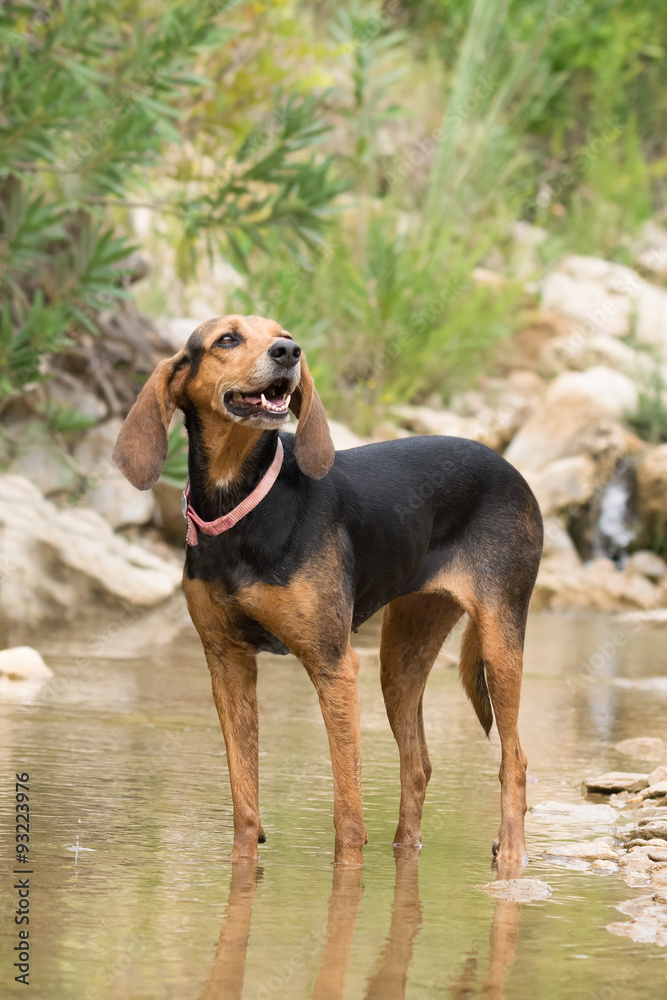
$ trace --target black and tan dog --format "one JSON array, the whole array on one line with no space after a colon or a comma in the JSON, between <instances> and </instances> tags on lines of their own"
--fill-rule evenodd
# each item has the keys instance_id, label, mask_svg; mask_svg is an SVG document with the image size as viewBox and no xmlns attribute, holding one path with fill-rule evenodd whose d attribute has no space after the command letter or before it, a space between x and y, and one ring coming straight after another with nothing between
<instances>
[{"instance_id":1,"label":"black and tan dog","mask_svg":"<svg viewBox=\"0 0 667 1000\"><path fill-rule=\"evenodd\" d=\"M141 490L150 488L159 476L166 457L168 427L176 406L184 412L189 439L188 543L183 581L189 610L203 643L226 746L234 811L233 859L257 858L257 844L264 841L258 802L258 724L256 694L256 652L293 653L303 663L316 689L329 738L334 780L335 861L359 865L366 836L362 813L360 735L357 683L358 659L350 644L350 632L384 607L380 653L382 691L400 756L401 800L395 844L419 846L422 809L431 767L424 734L421 700L429 672L447 635L465 611L470 618L461 644L461 680L487 735L495 715L501 742L501 825L494 851L500 861L524 863L525 760L517 730L525 623L542 547L542 525L537 503L523 478L498 454L477 442L449 437L417 437L335 452L323 409L300 348L278 323L258 317L227 316L200 325L177 356L161 363L143 388L120 433L113 458L130 481ZM295 435L279 432L290 407L299 419Z\"/></svg>"}]
</instances>

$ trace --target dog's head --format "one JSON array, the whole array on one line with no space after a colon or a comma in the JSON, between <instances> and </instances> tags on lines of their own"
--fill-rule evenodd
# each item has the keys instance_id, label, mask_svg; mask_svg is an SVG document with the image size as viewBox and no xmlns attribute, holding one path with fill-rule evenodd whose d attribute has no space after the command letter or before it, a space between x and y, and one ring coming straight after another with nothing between
<instances>
[{"instance_id":1,"label":"dog's head","mask_svg":"<svg viewBox=\"0 0 667 1000\"><path fill-rule=\"evenodd\" d=\"M224 420L258 430L275 429L287 423L290 408L298 418L295 440L295 456L300 469L311 478L320 479L329 471L334 459L334 449L323 408L302 352L291 336L274 321L258 317L233 315L208 321L194 331L184 347L174 357L161 362L145 384L121 430L113 454L113 460L132 484L143 490L150 489L158 479L166 459L169 423L176 408L193 407L202 413L216 412Z\"/></svg>"}]
</instances>

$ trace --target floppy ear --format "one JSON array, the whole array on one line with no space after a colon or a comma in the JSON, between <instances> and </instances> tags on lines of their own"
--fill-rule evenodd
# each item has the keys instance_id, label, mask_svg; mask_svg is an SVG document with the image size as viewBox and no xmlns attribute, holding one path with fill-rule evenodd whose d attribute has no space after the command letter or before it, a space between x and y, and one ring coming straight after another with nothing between
<instances>
[{"instance_id":1,"label":"floppy ear","mask_svg":"<svg viewBox=\"0 0 667 1000\"><path fill-rule=\"evenodd\" d=\"M166 459L168 446L168 428L176 406L171 380L177 365L184 355L183 350L173 358L161 362L145 384L130 411L119 434L111 458L126 477L137 489L148 490L155 484L160 475Z\"/></svg>"},{"instance_id":2,"label":"floppy ear","mask_svg":"<svg viewBox=\"0 0 667 1000\"><path fill-rule=\"evenodd\" d=\"M335 457L335 450L322 403L314 387L313 380L306 363L305 356L301 353L301 381L294 391L290 405L298 420L295 438L295 458L302 472L311 478L318 480L324 477L331 467Z\"/></svg>"}]
</instances>

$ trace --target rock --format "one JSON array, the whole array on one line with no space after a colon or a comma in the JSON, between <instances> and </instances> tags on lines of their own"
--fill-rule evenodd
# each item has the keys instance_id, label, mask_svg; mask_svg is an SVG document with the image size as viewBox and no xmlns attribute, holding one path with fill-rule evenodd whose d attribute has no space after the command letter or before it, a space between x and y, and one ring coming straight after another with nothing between
<instances>
[{"instance_id":1,"label":"rock","mask_svg":"<svg viewBox=\"0 0 667 1000\"><path fill-rule=\"evenodd\" d=\"M637 875L646 873L653 865L649 855L655 848L644 846L636 846L631 849L625 855L621 855L618 860L619 867L623 873L623 878L627 874Z\"/></svg>"},{"instance_id":2,"label":"rock","mask_svg":"<svg viewBox=\"0 0 667 1000\"><path fill-rule=\"evenodd\" d=\"M11 680L45 680L53 677L53 672L45 663L38 651L28 646L21 646L0 650L0 675Z\"/></svg>"},{"instance_id":3,"label":"rock","mask_svg":"<svg viewBox=\"0 0 667 1000\"><path fill-rule=\"evenodd\" d=\"M577 570L581 569L582 563L571 537L560 520L554 517L547 517L544 522L543 560L560 564L564 569Z\"/></svg>"},{"instance_id":4,"label":"rock","mask_svg":"<svg viewBox=\"0 0 667 1000\"><path fill-rule=\"evenodd\" d=\"M560 802L553 800L547 800L532 807L529 811L529 817L538 819L557 820L562 824L568 825L573 824L580 827L613 825L618 819L618 812L609 805L583 802L579 803Z\"/></svg>"},{"instance_id":5,"label":"rock","mask_svg":"<svg viewBox=\"0 0 667 1000\"><path fill-rule=\"evenodd\" d=\"M633 757L640 760L659 761L664 756L665 746L663 740L657 737L638 737L636 738L627 739L615 744L615 749L619 752L627 756Z\"/></svg>"},{"instance_id":6,"label":"rock","mask_svg":"<svg viewBox=\"0 0 667 1000\"><path fill-rule=\"evenodd\" d=\"M632 554L626 564L626 569L640 574L653 581L662 581L667 575L667 562L659 556L653 552L648 550L641 550Z\"/></svg>"},{"instance_id":7,"label":"rock","mask_svg":"<svg viewBox=\"0 0 667 1000\"><path fill-rule=\"evenodd\" d=\"M640 268L649 272L662 279L667 278L667 229L652 220L648 220L643 226L635 245L636 263Z\"/></svg>"},{"instance_id":8,"label":"rock","mask_svg":"<svg viewBox=\"0 0 667 1000\"><path fill-rule=\"evenodd\" d=\"M660 781L642 790L641 795L643 799L648 799L661 798L667 795L667 781Z\"/></svg>"},{"instance_id":9,"label":"rock","mask_svg":"<svg viewBox=\"0 0 667 1000\"><path fill-rule=\"evenodd\" d=\"M22 702L29 701L37 694L43 683L53 676L53 672L44 662L37 650L27 646L20 646L0 651L0 702Z\"/></svg>"},{"instance_id":10,"label":"rock","mask_svg":"<svg viewBox=\"0 0 667 1000\"><path fill-rule=\"evenodd\" d=\"M667 820L652 819L648 819L643 822L641 820L637 827L632 827L629 831L624 830L621 835L623 839L632 840L643 840L647 841L656 838L667 839Z\"/></svg>"},{"instance_id":11,"label":"rock","mask_svg":"<svg viewBox=\"0 0 667 1000\"><path fill-rule=\"evenodd\" d=\"M529 902L547 899L552 894L552 890L548 883L537 879L527 878L520 879L499 880L482 885L477 885L476 888L496 898L520 902Z\"/></svg>"},{"instance_id":12,"label":"rock","mask_svg":"<svg viewBox=\"0 0 667 1000\"><path fill-rule=\"evenodd\" d=\"M571 331L568 335L555 338L545 344L542 353L542 362L545 369L556 375L567 368L582 371L597 365L602 365L620 372L634 380L641 374L648 374L655 369L655 361L642 351L637 351L622 341L603 335L596 335L589 338L573 338Z\"/></svg>"},{"instance_id":13,"label":"rock","mask_svg":"<svg viewBox=\"0 0 667 1000\"><path fill-rule=\"evenodd\" d=\"M631 268L596 258L571 255L563 259L556 270L546 277L542 285L542 307L559 313L573 322L573 344L598 335L622 338L633 332L638 344L657 347L666 356L664 317L667 313L667 291L653 285L643 279Z\"/></svg>"},{"instance_id":14,"label":"rock","mask_svg":"<svg viewBox=\"0 0 667 1000\"><path fill-rule=\"evenodd\" d=\"M528 401L529 395L516 391L507 393L504 399L498 398L493 405L489 405L480 398L480 403L473 415L463 415L452 410L433 409L425 406L392 406L390 412L403 427L417 434L454 436L477 441L499 451L503 450L519 426L530 405Z\"/></svg>"},{"instance_id":15,"label":"rock","mask_svg":"<svg viewBox=\"0 0 667 1000\"><path fill-rule=\"evenodd\" d=\"M91 490L85 497L85 505L103 516L114 529L132 525L143 525L153 521L154 501L151 491L140 491L124 478L111 478L104 481L96 488Z\"/></svg>"},{"instance_id":16,"label":"rock","mask_svg":"<svg viewBox=\"0 0 667 1000\"><path fill-rule=\"evenodd\" d=\"M656 536L663 537L667 526L667 444L662 444L646 451L636 466L637 504L637 512L644 529L644 541L650 545Z\"/></svg>"},{"instance_id":17,"label":"rock","mask_svg":"<svg viewBox=\"0 0 667 1000\"><path fill-rule=\"evenodd\" d=\"M651 861L658 863L667 863L667 849L653 849L649 852L648 856Z\"/></svg>"},{"instance_id":18,"label":"rock","mask_svg":"<svg viewBox=\"0 0 667 1000\"><path fill-rule=\"evenodd\" d=\"M598 860L593 861L590 866L592 870L601 872L602 873L611 873L617 871L617 864L609 860Z\"/></svg>"},{"instance_id":19,"label":"rock","mask_svg":"<svg viewBox=\"0 0 667 1000\"><path fill-rule=\"evenodd\" d=\"M72 378L71 384L61 372L55 371L46 386L49 399L52 404L70 409L94 422L100 421L107 415L107 405L92 392L88 391L81 382Z\"/></svg>"},{"instance_id":20,"label":"rock","mask_svg":"<svg viewBox=\"0 0 667 1000\"><path fill-rule=\"evenodd\" d=\"M654 769L648 776L649 785L653 785L659 782L667 781L667 767L661 765Z\"/></svg>"},{"instance_id":21,"label":"rock","mask_svg":"<svg viewBox=\"0 0 667 1000\"><path fill-rule=\"evenodd\" d=\"M96 512L86 509L60 510L43 498L36 487L20 476L0 476L0 564L4 570L0 577L0 627L22 624L34 626L44 621L57 619L66 620L89 613L99 613L100 605L150 607L164 600L178 589L182 573L180 567L164 560L136 544L131 544L114 534L109 524Z\"/></svg>"},{"instance_id":22,"label":"rock","mask_svg":"<svg viewBox=\"0 0 667 1000\"><path fill-rule=\"evenodd\" d=\"M390 421L384 421L374 426L372 434L373 441L380 441L395 440L412 436L411 433L404 428L399 427L394 423Z\"/></svg>"},{"instance_id":23,"label":"rock","mask_svg":"<svg viewBox=\"0 0 667 1000\"><path fill-rule=\"evenodd\" d=\"M553 857L574 858L583 860L618 861L618 855L604 839L598 839L590 842L574 842L550 845L544 853L544 857Z\"/></svg>"},{"instance_id":24,"label":"rock","mask_svg":"<svg viewBox=\"0 0 667 1000\"><path fill-rule=\"evenodd\" d=\"M10 463L10 471L28 479L45 495L75 491L79 482L79 477L76 471L65 452L54 443L32 444L28 452L20 455Z\"/></svg>"},{"instance_id":25,"label":"rock","mask_svg":"<svg viewBox=\"0 0 667 1000\"><path fill-rule=\"evenodd\" d=\"M597 778L584 780L584 785L588 793L608 794L623 791L639 791L648 786L648 776L640 773L626 772L608 772Z\"/></svg>"},{"instance_id":26,"label":"rock","mask_svg":"<svg viewBox=\"0 0 667 1000\"><path fill-rule=\"evenodd\" d=\"M153 519L154 501L151 493L138 490L126 479L112 461L111 454L123 422L120 418L112 418L90 430L74 451L74 457L86 478L85 488L79 493L79 499L89 508L102 515L114 529L131 525L145 525Z\"/></svg>"},{"instance_id":27,"label":"rock","mask_svg":"<svg viewBox=\"0 0 667 1000\"><path fill-rule=\"evenodd\" d=\"M344 450L360 446L369 443L370 439L360 437L343 425L335 421L329 420L328 423L332 439L336 450Z\"/></svg>"},{"instance_id":28,"label":"rock","mask_svg":"<svg viewBox=\"0 0 667 1000\"><path fill-rule=\"evenodd\" d=\"M176 352L180 350L187 341L194 330L204 321L206 317L200 319L188 317L179 317L175 318L162 318L156 321L156 326L159 333L163 340Z\"/></svg>"},{"instance_id":29,"label":"rock","mask_svg":"<svg viewBox=\"0 0 667 1000\"><path fill-rule=\"evenodd\" d=\"M566 563L564 559L546 558L540 567L531 602L532 610L560 610L576 608L604 611L616 611L631 607L647 608L655 605L661 597L661 590L644 577L621 569L611 559L599 558L575 567L573 562Z\"/></svg>"},{"instance_id":30,"label":"rock","mask_svg":"<svg viewBox=\"0 0 667 1000\"><path fill-rule=\"evenodd\" d=\"M542 400L515 436L505 452L505 457L530 480L531 473L539 472L557 460L576 455L589 454L612 469L619 456L625 451L623 431L615 427L618 421L637 410L637 390L635 384L626 376L603 366L598 366L583 372L567 372L559 376L549 387Z\"/></svg>"},{"instance_id":31,"label":"rock","mask_svg":"<svg viewBox=\"0 0 667 1000\"><path fill-rule=\"evenodd\" d=\"M667 907L664 902L664 897L658 894L651 896L640 896L617 905L615 909L632 918L630 922L617 922L607 925L607 930L616 935L628 937L638 943L651 943L663 946L667 946Z\"/></svg>"},{"instance_id":32,"label":"rock","mask_svg":"<svg viewBox=\"0 0 667 1000\"><path fill-rule=\"evenodd\" d=\"M582 505L590 499L596 487L596 465L590 457L582 454L556 460L537 473L530 477L530 484L538 501L543 517L555 515L573 505Z\"/></svg>"},{"instance_id":33,"label":"rock","mask_svg":"<svg viewBox=\"0 0 667 1000\"><path fill-rule=\"evenodd\" d=\"M123 422L122 418L111 418L89 430L73 451L74 457L79 465L83 474L88 477L108 478L109 476L120 475L119 471L110 458Z\"/></svg>"}]
</instances>

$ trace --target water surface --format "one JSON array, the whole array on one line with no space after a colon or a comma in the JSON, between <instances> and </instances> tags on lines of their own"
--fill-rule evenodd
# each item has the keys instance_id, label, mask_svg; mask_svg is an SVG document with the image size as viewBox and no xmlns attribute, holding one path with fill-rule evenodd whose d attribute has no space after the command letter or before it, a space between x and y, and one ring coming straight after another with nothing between
<instances>
[{"instance_id":1,"label":"water surface","mask_svg":"<svg viewBox=\"0 0 667 1000\"><path fill-rule=\"evenodd\" d=\"M556 818L527 820L528 876L548 882L554 893L545 901L523 904L495 900L474 888L493 879L489 851L499 823L498 739L486 740L450 666L441 661L434 668L425 697L426 729L434 771L425 808L422 855L395 853L391 846L398 810L398 757L382 705L377 657L378 625L374 621L359 632L365 815L369 836L363 872L333 869L332 783L327 744L315 693L296 660L262 655L259 678L262 821L268 837L258 866L231 866L232 820L224 750L201 647L180 603L138 622L130 616L32 639L57 674L52 682L13 704L0 705L1 815L3 870L13 867L13 773L30 771L32 886L30 936L32 956L30 993L13 982L14 906L11 875L3 878L0 954L1 995L56 1000L92 1000L344 998L501 998L508 1000L659 997L667 994L665 950L611 935L604 926L620 917L613 905L638 893L615 876L571 870L540 857L551 842L610 834L611 828L574 827ZM651 770L614 752L613 743L635 735L666 735L665 631L608 618L549 616L532 617L528 631L521 719L522 741L529 758L529 805L549 800L581 803L580 782L588 774L612 769Z\"/></svg>"}]
</instances>

